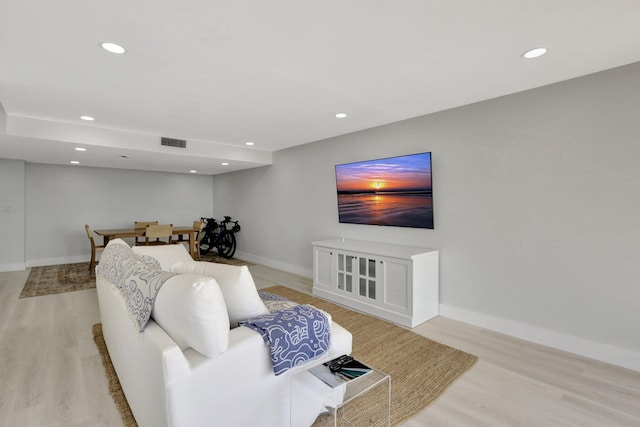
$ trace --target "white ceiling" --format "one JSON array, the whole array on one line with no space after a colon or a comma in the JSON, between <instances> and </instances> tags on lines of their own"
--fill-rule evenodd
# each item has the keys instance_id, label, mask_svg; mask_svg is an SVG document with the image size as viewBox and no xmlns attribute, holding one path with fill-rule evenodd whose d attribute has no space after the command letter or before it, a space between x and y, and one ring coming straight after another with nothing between
<instances>
[{"instance_id":1,"label":"white ceiling","mask_svg":"<svg viewBox=\"0 0 640 427\"><path fill-rule=\"evenodd\" d=\"M81 161L81 165L179 172L212 174L269 164L274 151L504 95L639 61L640 57L640 1L634 0L395 0L269 0L65 0L0 0L0 103L6 114L0 110L0 157L36 162L68 164L71 159ZM119 43L129 50L125 55L111 55L98 46L103 40ZM549 48L549 54L532 61L520 58L525 49L541 46ZM160 146L159 136L187 139L187 150ZM82 122L80 115L95 116L95 122ZM89 150L80 154L72 149L80 144ZM339 111L349 114L344 120L333 117ZM246 141L256 142L254 147L245 146Z\"/></svg>"}]
</instances>

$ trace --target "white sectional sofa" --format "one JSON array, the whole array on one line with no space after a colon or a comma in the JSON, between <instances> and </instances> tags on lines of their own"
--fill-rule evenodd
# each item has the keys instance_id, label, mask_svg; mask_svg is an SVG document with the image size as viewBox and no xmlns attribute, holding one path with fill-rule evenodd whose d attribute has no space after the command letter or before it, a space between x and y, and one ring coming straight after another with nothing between
<instances>
[{"instance_id":1,"label":"white sectional sofa","mask_svg":"<svg viewBox=\"0 0 640 427\"><path fill-rule=\"evenodd\" d=\"M244 326L232 327L242 316L262 313L267 309L260 299L247 267L193 262L182 245L130 249L123 240L114 240L107 246L120 245L118 258L130 257L142 259L141 254L153 256L159 263L162 270L172 270L181 274L153 271L158 267L141 266L135 278L151 285L160 277L164 281L156 296L152 316L145 325L134 324L121 288L112 282L127 264L121 259L103 257L96 271L98 297L104 338L113 364L132 412L140 427L258 426L271 427L290 426L291 407L295 404L296 426L310 425L323 410L326 399L336 399L312 384L307 395L291 395L291 379L313 364L351 352L352 338L350 333L330 319L330 350L320 357L278 375L274 374L269 350L260 334ZM124 277L124 281L132 281L132 277Z\"/></svg>"}]
</instances>

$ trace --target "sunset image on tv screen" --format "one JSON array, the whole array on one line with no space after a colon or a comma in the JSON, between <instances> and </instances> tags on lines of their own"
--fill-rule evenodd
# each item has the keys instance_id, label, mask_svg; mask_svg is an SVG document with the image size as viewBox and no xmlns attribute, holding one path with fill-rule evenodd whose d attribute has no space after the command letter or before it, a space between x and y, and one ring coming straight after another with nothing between
<instances>
[{"instance_id":1,"label":"sunset image on tv screen","mask_svg":"<svg viewBox=\"0 0 640 427\"><path fill-rule=\"evenodd\" d=\"M431 165L431 152L403 156L336 165L336 177L339 219L341 223L349 223L428 228L433 228L432 182Z\"/></svg>"}]
</instances>

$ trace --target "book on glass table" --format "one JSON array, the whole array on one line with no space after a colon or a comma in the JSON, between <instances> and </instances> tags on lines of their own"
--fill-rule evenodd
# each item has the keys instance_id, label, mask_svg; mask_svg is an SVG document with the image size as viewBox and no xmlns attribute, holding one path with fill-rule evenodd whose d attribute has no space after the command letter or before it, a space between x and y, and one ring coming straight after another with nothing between
<instances>
[{"instance_id":1,"label":"book on glass table","mask_svg":"<svg viewBox=\"0 0 640 427\"><path fill-rule=\"evenodd\" d=\"M339 357L310 369L309 372L333 388L355 379L363 376L372 371L370 367L348 355L343 355Z\"/></svg>"}]
</instances>

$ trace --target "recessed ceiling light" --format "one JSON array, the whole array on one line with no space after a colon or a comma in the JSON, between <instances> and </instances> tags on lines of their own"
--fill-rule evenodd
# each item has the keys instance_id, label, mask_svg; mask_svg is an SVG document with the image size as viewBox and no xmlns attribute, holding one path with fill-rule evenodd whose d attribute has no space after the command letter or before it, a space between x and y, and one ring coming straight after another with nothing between
<instances>
[{"instance_id":1,"label":"recessed ceiling light","mask_svg":"<svg viewBox=\"0 0 640 427\"><path fill-rule=\"evenodd\" d=\"M69 162L72 164L78 164L81 162L73 160Z\"/></svg>"},{"instance_id":2,"label":"recessed ceiling light","mask_svg":"<svg viewBox=\"0 0 640 427\"><path fill-rule=\"evenodd\" d=\"M230 164L227 162L222 162L221 165L223 166L227 166Z\"/></svg>"},{"instance_id":3,"label":"recessed ceiling light","mask_svg":"<svg viewBox=\"0 0 640 427\"><path fill-rule=\"evenodd\" d=\"M114 43L108 42L104 42L100 44L100 45L103 49L111 53L118 54L122 54L126 52L126 49L122 46Z\"/></svg>"},{"instance_id":4,"label":"recessed ceiling light","mask_svg":"<svg viewBox=\"0 0 640 427\"><path fill-rule=\"evenodd\" d=\"M80 116L81 119L87 121L93 121L95 120L94 117L88 116L82 115L84 116Z\"/></svg>"},{"instance_id":5,"label":"recessed ceiling light","mask_svg":"<svg viewBox=\"0 0 640 427\"><path fill-rule=\"evenodd\" d=\"M189 172L194 174L198 172L195 170L189 170L191 171Z\"/></svg>"},{"instance_id":6,"label":"recessed ceiling light","mask_svg":"<svg viewBox=\"0 0 640 427\"><path fill-rule=\"evenodd\" d=\"M251 142L249 141L244 143L246 144L244 145L251 146L255 145L254 142Z\"/></svg>"},{"instance_id":7,"label":"recessed ceiling light","mask_svg":"<svg viewBox=\"0 0 640 427\"><path fill-rule=\"evenodd\" d=\"M87 149L82 147L76 147L74 148L76 151L80 151L82 152L87 151Z\"/></svg>"},{"instance_id":8,"label":"recessed ceiling light","mask_svg":"<svg viewBox=\"0 0 640 427\"><path fill-rule=\"evenodd\" d=\"M345 113L339 113L335 114L335 117L338 118L346 118L347 116L347 114Z\"/></svg>"},{"instance_id":9,"label":"recessed ceiling light","mask_svg":"<svg viewBox=\"0 0 640 427\"><path fill-rule=\"evenodd\" d=\"M128 159L130 157L126 155L121 155L120 157L124 159Z\"/></svg>"},{"instance_id":10,"label":"recessed ceiling light","mask_svg":"<svg viewBox=\"0 0 640 427\"><path fill-rule=\"evenodd\" d=\"M526 59L531 59L539 57L547 53L548 49L543 47L539 47L539 48L530 49L522 54L522 57Z\"/></svg>"}]
</instances>

